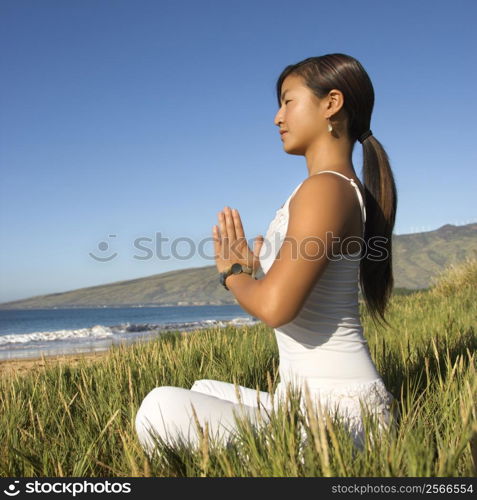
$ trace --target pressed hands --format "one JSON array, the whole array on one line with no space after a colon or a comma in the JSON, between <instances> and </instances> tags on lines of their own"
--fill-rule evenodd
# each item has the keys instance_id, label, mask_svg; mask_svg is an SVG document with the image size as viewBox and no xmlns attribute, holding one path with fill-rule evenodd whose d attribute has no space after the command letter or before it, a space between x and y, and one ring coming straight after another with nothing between
<instances>
[{"instance_id":1,"label":"pressed hands","mask_svg":"<svg viewBox=\"0 0 477 500\"><path fill-rule=\"evenodd\" d=\"M246 240L240 216L236 209L231 210L227 205L222 211L218 212L219 227L214 224L213 229L214 248L216 264L219 273L225 271L231 267L235 262L252 268L255 275L260 266L259 255L264 240L262 235L258 235L254 241L254 248L253 253L250 249Z\"/></svg>"}]
</instances>

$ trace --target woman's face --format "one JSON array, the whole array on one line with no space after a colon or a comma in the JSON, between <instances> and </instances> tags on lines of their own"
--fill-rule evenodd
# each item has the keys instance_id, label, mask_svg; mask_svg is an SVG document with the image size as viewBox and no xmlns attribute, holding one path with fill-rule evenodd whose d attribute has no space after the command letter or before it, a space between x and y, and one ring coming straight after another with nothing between
<instances>
[{"instance_id":1,"label":"woman's face","mask_svg":"<svg viewBox=\"0 0 477 500\"><path fill-rule=\"evenodd\" d=\"M290 154L301 155L305 154L309 147L316 143L318 138L327 132L327 121L325 117L324 100L319 100L304 83L303 78L297 75L290 74L283 80L281 91L281 106L275 116L274 123L282 130L286 131L281 137L285 151Z\"/></svg>"}]
</instances>

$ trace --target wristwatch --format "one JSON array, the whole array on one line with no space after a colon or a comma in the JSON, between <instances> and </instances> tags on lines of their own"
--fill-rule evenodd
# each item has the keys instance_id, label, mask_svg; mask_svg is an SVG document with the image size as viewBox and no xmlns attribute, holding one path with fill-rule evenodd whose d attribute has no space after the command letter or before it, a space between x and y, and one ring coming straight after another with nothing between
<instances>
[{"instance_id":1,"label":"wristwatch","mask_svg":"<svg viewBox=\"0 0 477 500\"><path fill-rule=\"evenodd\" d=\"M227 270L220 273L220 283L224 286L226 290L230 289L227 287L225 282L227 277L231 275L232 274L239 274L243 272L249 274L253 276L253 270L251 267L245 266L239 263L234 263L231 267L227 269Z\"/></svg>"}]
</instances>

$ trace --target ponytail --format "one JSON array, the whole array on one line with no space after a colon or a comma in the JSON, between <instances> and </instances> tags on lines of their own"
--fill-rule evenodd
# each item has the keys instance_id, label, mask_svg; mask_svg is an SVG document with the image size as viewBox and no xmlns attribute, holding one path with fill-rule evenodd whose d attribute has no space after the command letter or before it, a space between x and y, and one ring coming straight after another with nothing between
<instances>
[{"instance_id":1,"label":"ponytail","mask_svg":"<svg viewBox=\"0 0 477 500\"><path fill-rule=\"evenodd\" d=\"M394 282L392 263L392 233L394 226L397 207L397 190L387 154L380 142L372 135L363 141L363 178L365 190L366 221L364 238L366 252L360 262L360 283L363 296L372 318L378 324L381 320L389 326L384 315L393 290Z\"/></svg>"}]
</instances>

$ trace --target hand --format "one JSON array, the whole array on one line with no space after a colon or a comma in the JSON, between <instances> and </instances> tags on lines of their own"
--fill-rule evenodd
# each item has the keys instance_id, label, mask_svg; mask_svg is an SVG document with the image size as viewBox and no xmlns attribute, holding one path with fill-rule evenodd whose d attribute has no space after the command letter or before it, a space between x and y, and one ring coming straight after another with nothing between
<instances>
[{"instance_id":1,"label":"hand","mask_svg":"<svg viewBox=\"0 0 477 500\"><path fill-rule=\"evenodd\" d=\"M233 263L238 263L253 268L254 275L258 270L260 263L259 258L260 250L263 244L263 236L257 236L254 241L254 251L252 252L249 247L246 240L240 216L237 210L232 211L229 207L225 207L224 210L218 213L220 232L216 224L213 227L213 234L216 264L219 273L224 271L230 267Z\"/></svg>"}]
</instances>

